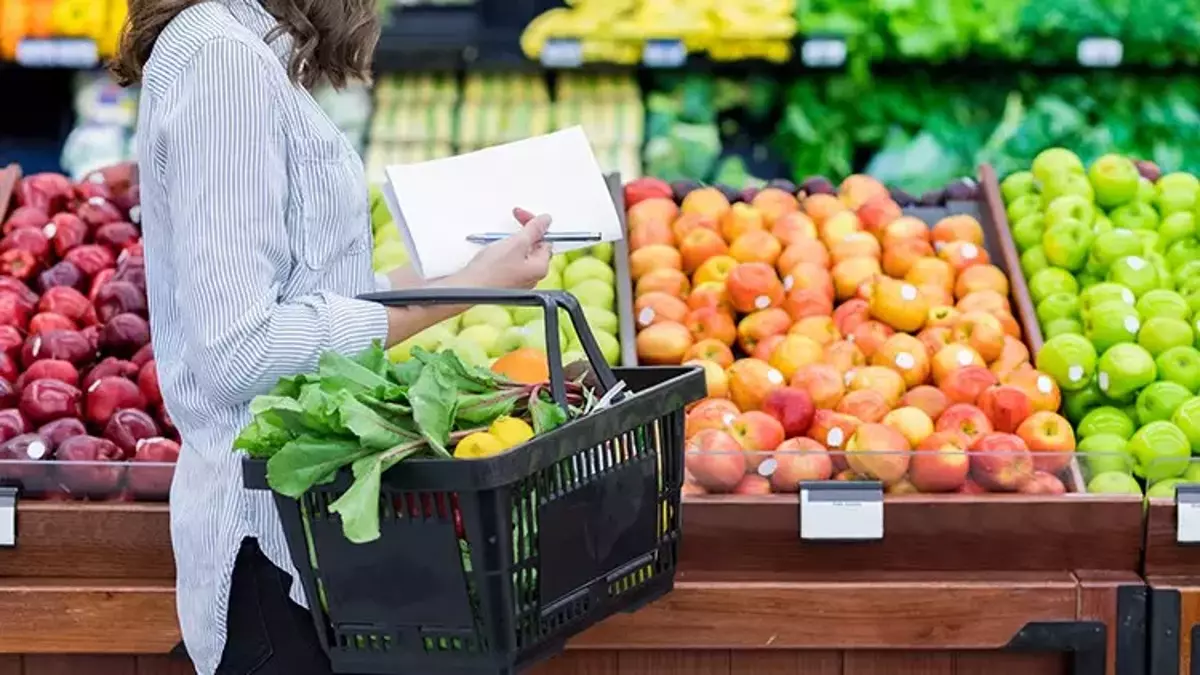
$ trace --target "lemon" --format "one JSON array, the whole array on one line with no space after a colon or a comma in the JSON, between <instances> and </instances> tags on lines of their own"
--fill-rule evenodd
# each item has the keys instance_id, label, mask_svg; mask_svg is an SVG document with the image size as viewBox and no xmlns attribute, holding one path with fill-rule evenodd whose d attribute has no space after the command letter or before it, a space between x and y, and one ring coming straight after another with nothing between
<instances>
[{"instance_id":1,"label":"lemon","mask_svg":"<svg viewBox=\"0 0 1200 675\"><path fill-rule=\"evenodd\" d=\"M483 432L475 432L462 439L455 448L454 456L459 459L473 459L491 457L504 451L505 447L498 438L489 433Z\"/></svg>"},{"instance_id":2,"label":"lemon","mask_svg":"<svg viewBox=\"0 0 1200 675\"><path fill-rule=\"evenodd\" d=\"M521 419L505 416L496 419L489 428L489 434L498 439L504 449L508 449L526 442L534 437L534 432L530 425Z\"/></svg>"}]
</instances>

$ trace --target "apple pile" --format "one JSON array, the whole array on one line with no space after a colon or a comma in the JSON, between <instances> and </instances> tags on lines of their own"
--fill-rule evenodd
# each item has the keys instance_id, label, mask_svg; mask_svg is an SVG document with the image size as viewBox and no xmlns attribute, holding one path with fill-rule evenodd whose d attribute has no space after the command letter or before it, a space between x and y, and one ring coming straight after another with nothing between
<instances>
[{"instance_id":1,"label":"apple pile","mask_svg":"<svg viewBox=\"0 0 1200 675\"><path fill-rule=\"evenodd\" d=\"M24 485L28 494L62 498L165 498L172 473L159 465L175 462L179 455L178 435L163 405L150 339L145 282L135 166L126 164L95 172L76 185L57 173L26 176L15 188L15 208L2 223L0 245L0 483L14 481ZM151 465L127 472L128 462Z\"/></svg>"},{"instance_id":2,"label":"apple pile","mask_svg":"<svg viewBox=\"0 0 1200 675\"><path fill-rule=\"evenodd\" d=\"M1179 482L1200 480L1200 469L1190 458L1200 453L1200 285L1200 180L1186 172L1162 175L1155 165L1114 154L1103 156L1086 169L1076 154L1059 147L1040 152L1029 170L1010 174L1001 185L1011 229L1046 343L1037 356L1038 367L1054 377L1065 393L1067 415L1076 425L1080 451L1086 452L1090 491L1142 494L1141 478L1152 497L1170 497Z\"/></svg>"},{"instance_id":3,"label":"apple pile","mask_svg":"<svg viewBox=\"0 0 1200 675\"><path fill-rule=\"evenodd\" d=\"M538 308L479 305L430 328L395 346L388 353L393 362L408 361L415 346L430 352L450 349L465 362L481 367L488 367L505 355L524 348L546 351L545 323L542 310ZM583 308L588 325L608 363L619 366L621 352L618 337L618 320L616 312L616 276L612 264L614 250L612 244L604 243L591 247L552 256L549 274L535 288L542 290L565 290L576 296ZM560 343L564 364L586 359L569 318L564 311L559 318Z\"/></svg>"},{"instance_id":4,"label":"apple pile","mask_svg":"<svg viewBox=\"0 0 1200 675\"><path fill-rule=\"evenodd\" d=\"M625 186L639 360L646 364L696 364L705 370L709 397L688 410L686 421L688 493L796 492L802 480L882 480L890 493L1017 491L1031 493L1065 493L1062 477L1074 458L1075 441L1071 425L1057 414L1061 392L1053 379L1034 369L1011 310L1007 276L989 260L980 223L969 215L952 215L932 225L905 214L884 186L869 176L855 174L838 186L816 178L796 192L777 186L746 192L732 202L720 189L701 187L676 196L664 182L644 177Z\"/></svg>"}]
</instances>

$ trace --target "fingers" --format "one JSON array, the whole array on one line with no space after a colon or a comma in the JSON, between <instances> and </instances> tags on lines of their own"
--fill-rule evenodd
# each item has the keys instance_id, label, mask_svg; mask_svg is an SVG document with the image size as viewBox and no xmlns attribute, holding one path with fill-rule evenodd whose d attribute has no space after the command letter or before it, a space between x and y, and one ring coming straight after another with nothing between
<instances>
[{"instance_id":1,"label":"fingers","mask_svg":"<svg viewBox=\"0 0 1200 675\"><path fill-rule=\"evenodd\" d=\"M547 215L543 214L532 218L525 222L521 232L512 238L521 241L523 245L530 249L536 244L543 242L546 234L551 224L551 218Z\"/></svg>"},{"instance_id":2,"label":"fingers","mask_svg":"<svg viewBox=\"0 0 1200 675\"><path fill-rule=\"evenodd\" d=\"M525 225L535 218L535 214L519 207L513 209L513 215L520 224Z\"/></svg>"}]
</instances>

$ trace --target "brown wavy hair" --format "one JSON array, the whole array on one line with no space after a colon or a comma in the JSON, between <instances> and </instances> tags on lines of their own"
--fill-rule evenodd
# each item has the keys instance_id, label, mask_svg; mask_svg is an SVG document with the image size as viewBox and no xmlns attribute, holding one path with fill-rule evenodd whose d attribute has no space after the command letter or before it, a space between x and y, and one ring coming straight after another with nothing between
<instances>
[{"instance_id":1,"label":"brown wavy hair","mask_svg":"<svg viewBox=\"0 0 1200 675\"><path fill-rule=\"evenodd\" d=\"M288 68L290 78L300 85L310 88L324 81L341 88L350 80L369 80L372 59L380 35L380 18L376 0L251 0L259 2L279 23L266 38L272 40L285 33L290 34L295 44ZM160 34L179 13L203 0L129 0L129 11L118 54L111 65L111 69L123 87L140 82L144 67Z\"/></svg>"}]
</instances>

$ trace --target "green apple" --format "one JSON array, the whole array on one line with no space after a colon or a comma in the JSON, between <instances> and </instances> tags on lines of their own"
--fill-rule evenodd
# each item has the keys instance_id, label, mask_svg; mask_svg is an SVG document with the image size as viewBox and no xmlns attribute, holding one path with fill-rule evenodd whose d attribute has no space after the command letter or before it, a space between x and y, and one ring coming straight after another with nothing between
<instances>
[{"instance_id":1,"label":"green apple","mask_svg":"<svg viewBox=\"0 0 1200 675\"><path fill-rule=\"evenodd\" d=\"M452 351L464 364L482 368L489 367L492 357L484 347L474 341L462 338L461 334L443 346L442 350ZM496 330L489 327L480 327L489 330Z\"/></svg>"},{"instance_id":2,"label":"green apple","mask_svg":"<svg viewBox=\"0 0 1200 675\"><path fill-rule=\"evenodd\" d=\"M1061 318L1052 320L1042 326L1043 338L1048 339L1057 335L1064 334L1073 334L1084 335L1083 325L1078 319L1070 318Z\"/></svg>"},{"instance_id":3,"label":"green apple","mask_svg":"<svg viewBox=\"0 0 1200 675\"><path fill-rule=\"evenodd\" d=\"M1118 436L1123 439L1131 438L1135 430L1135 424L1133 420L1118 408L1111 406L1100 406L1089 411L1077 425L1076 434L1082 438L1102 434Z\"/></svg>"},{"instance_id":4,"label":"green apple","mask_svg":"<svg viewBox=\"0 0 1200 675\"><path fill-rule=\"evenodd\" d=\"M1146 497L1152 499L1174 499L1176 494L1176 490L1179 485L1187 482L1180 478L1171 478L1156 482L1149 487L1146 492Z\"/></svg>"},{"instance_id":5,"label":"green apple","mask_svg":"<svg viewBox=\"0 0 1200 675\"><path fill-rule=\"evenodd\" d=\"M1089 226L1075 220L1068 220L1047 228L1042 239L1042 244L1047 260L1052 265L1073 271L1082 270L1095 237Z\"/></svg>"},{"instance_id":6,"label":"green apple","mask_svg":"<svg viewBox=\"0 0 1200 675\"><path fill-rule=\"evenodd\" d=\"M1080 292L1080 302L1081 310L1085 315L1093 309L1110 301L1121 301L1133 307L1137 299L1133 292L1126 287L1119 284L1107 282L1101 282L1085 288Z\"/></svg>"},{"instance_id":7,"label":"green apple","mask_svg":"<svg viewBox=\"0 0 1200 675\"><path fill-rule=\"evenodd\" d=\"M494 351L501 355L517 350L526 346L526 334L524 326L513 326L502 331L496 342L493 346Z\"/></svg>"},{"instance_id":8,"label":"green apple","mask_svg":"<svg viewBox=\"0 0 1200 675\"><path fill-rule=\"evenodd\" d=\"M372 264L375 271L385 273L399 268L408 263L410 259L406 248L403 242L398 240L382 240L377 237L372 254Z\"/></svg>"},{"instance_id":9,"label":"green apple","mask_svg":"<svg viewBox=\"0 0 1200 675\"><path fill-rule=\"evenodd\" d=\"M1138 464L1135 470L1151 483L1161 480L1181 476L1187 468L1191 452L1189 440L1183 431L1173 423L1165 421L1155 421L1139 429L1130 440L1127 447L1136 459Z\"/></svg>"},{"instance_id":10,"label":"green apple","mask_svg":"<svg viewBox=\"0 0 1200 675\"><path fill-rule=\"evenodd\" d=\"M1191 318L1192 311L1184 297L1177 292L1160 289L1156 289L1147 293L1137 300L1136 307L1143 321L1151 317L1166 317L1187 320Z\"/></svg>"},{"instance_id":11,"label":"green apple","mask_svg":"<svg viewBox=\"0 0 1200 675\"><path fill-rule=\"evenodd\" d=\"M1159 216L1152 206L1139 201L1132 201L1116 208L1109 213L1110 218L1116 228L1123 228L1133 230L1156 230L1159 222Z\"/></svg>"},{"instance_id":12,"label":"green apple","mask_svg":"<svg viewBox=\"0 0 1200 675\"><path fill-rule=\"evenodd\" d=\"M1004 203L1010 203L1020 196L1037 193L1037 182L1032 172L1028 171L1019 171L1011 174L1001 182L1000 187Z\"/></svg>"},{"instance_id":13,"label":"green apple","mask_svg":"<svg viewBox=\"0 0 1200 675\"><path fill-rule=\"evenodd\" d=\"M1029 194L1019 197L1008 204L1006 208L1006 215L1009 222L1015 224L1027 217L1033 215L1040 215L1042 208L1042 198L1038 195Z\"/></svg>"},{"instance_id":14,"label":"green apple","mask_svg":"<svg viewBox=\"0 0 1200 675\"><path fill-rule=\"evenodd\" d=\"M620 365L621 359L621 351L619 341L612 334L605 332L600 331L593 333L596 341L607 363L611 366Z\"/></svg>"},{"instance_id":15,"label":"green apple","mask_svg":"<svg viewBox=\"0 0 1200 675\"><path fill-rule=\"evenodd\" d=\"M1169 266L1172 270L1176 270L1186 263L1190 261L1200 260L1200 239L1186 239L1171 244L1166 250L1165 257Z\"/></svg>"},{"instance_id":16,"label":"green apple","mask_svg":"<svg viewBox=\"0 0 1200 675\"><path fill-rule=\"evenodd\" d=\"M1189 308L1192 312L1193 317L1200 319L1200 290L1196 290L1188 293L1181 293L1188 304Z\"/></svg>"},{"instance_id":17,"label":"green apple","mask_svg":"<svg viewBox=\"0 0 1200 675\"><path fill-rule=\"evenodd\" d=\"M1103 277L1085 271L1074 274L1075 278L1081 288L1087 288L1103 281Z\"/></svg>"},{"instance_id":18,"label":"green apple","mask_svg":"<svg viewBox=\"0 0 1200 675\"><path fill-rule=\"evenodd\" d=\"M560 274L566 267L572 259L569 257L570 253L554 254L550 259L549 269L554 272Z\"/></svg>"},{"instance_id":19,"label":"green apple","mask_svg":"<svg viewBox=\"0 0 1200 675\"><path fill-rule=\"evenodd\" d=\"M1138 395L1136 405L1139 423L1143 426L1155 421L1170 421L1178 407L1193 396L1192 392L1180 384L1168 381L1159 381L1146 386Z\"/></svg>"},{"instance_id":20,"label":"green apple","mask_svg":"<svg viewBox=\"0 0 1200 675\"><path fill-rule=\"evenodd\" d=\"M1098 235L1104 233L1112 231L1116 229L1108 218L1102 212L1098 212L1092 224L1093 233Z\"/></svg>"},{"instance_id":21,"label":"green apple","mask_svg":"<svg viewBox=\"0 0 1200 675\"><path fill-rule=\"evenodd\" d=\"M563 285L568 288L574 288L583 282L592 279L597 279L611 286L615 280L615 272L611 266L593 257L582 257L568 264L562 272Z\"/></svg>"},{"instance_id":22,"label":"green apple","mask_svg":"<svg viewBox=\"0 0 1200 675\"><path fill-rule=\"evenodd\" d=\"M589 248L580 248L568 251L563 254L568 264L589 255Z\"/></svg>"},{"instance_id":23,"label":"green apple","mask_svg":"<svg viewBox=\"0 0 1200 675\"><path fill-rule=\"evenodd\" d=\"M1087 469L1090 476L1094 476L1108 472L1121 472L1127 474L1132 472L1134 461L1132 456L1127 449L1127 437L1110 434L1096 434L1079 439L1076 451L1085 455L1084 465Z\"/></svg>"},{"instance_id":24,"label":"green apple","mask_svg":"<svg viewBox=\"0 0 1200 675\"><path fill-rule=\"evenodd\" d=\"M605 263L611 265L614 255L614 245L610 242L604 242L595 245L588 249L588 254L592 257Z\"/></svg>"},{"instance_id":25,"label":"green apple","mask_svg":"<svg viewBox=\"0 0 1200 675\"><path fill-rule=\"evenodd\" d=\"M1049 268L1049 263L1045 257L1044 251L1040 245L1028 249L1021 254L1020 259L1020 265L1025 278L1031 278L1039 271Z\"/></svg>"},{"instance_id":26,"label":"green apple","mask_svg":"<svg viewBox=\"0 0 1200 675\"><path fill-rule=\"evenodd\" d=\"M1068 195L1075 195L1081 197L1090 203L1094 202L1094 190L1084 174L1073 174L1059 175L1042 184L1042 199L1043 205L1047 206L1052 202L1060 197Z\"/></svg>"},{"instance_id":27,"label":"green apple","mask_svg":"<svg viewBox=\"0 0 1200 675\"><path fill-rule=\"evenodd\" d=\"M1044 216L1040 213L1034 213L1025 216L1013 224L1012 231L1014 242L1017 246L1019 251L1024 252L1040 246L1045 232L1045 225Z\"/></svg>"},{"instance_id":28,"label":"green apple","mask_svg":"<svg viewBox=\"0 0 1200 675\"><path fill-rule=\"evenodd\" d=\"M1120 284L1129 289L1138 297L1158 287L1160 281L1158 271L1147 259L1141 256L1127 256L1117 260L1111 265L1107 277L1108 281Z\"/></svg>"},{"instance_id":29,"label":"green apple","mask_svg":"<svg viewBox=\"0 0 1200 675\"><path fill-rule=\"evenodd\" d=\"M1131 399L1138 391L1156 380L1157 371L1153 356L1138 344L1122 343L1111 347L1100 356L1097 366L1097 378L1101 391L1116 401L1126 401Z\"/></svg>"},{"instance_id":30,"label":"green apple","mask_svg":"<svg viewBox=\"0 0 1200 675\"><path fill-rule=\"evenodd\" d=\"M1117 344L1135 342L1141 327L1141 322L1135 309L1121 301L1114 300L1094 308L1083 317L1084 336L1095 346L1098 353L1103 353Z\"/></svg>"},{"instance_id":31,"label":"green apple","mask_svg":"<svg viewBox=\"0 0 1200 675\"><path fill-rule=\"evenodd\" d=\"M1162 352L1156 359L1156 366L1161 380L1178 384L1193 393L1200 393L1200 350L1190 345L1172 347Z\"/></svg>"},{"instance_id":32,"label":"green apple","mask_svg":"<svg viewBox=\"0 0 1200 675\"><path fill-rule=\"evenodd\" d=\"M524 337L524 347L536 348L548 352L547 335L546 331L547 329L544 319L538 319L520 327L520 330ZM560 322L559 330L560 352L567 342L567 337L564 333Z\"/></svg>"},{"instance_id":33,"label":"green apple","mask_svg":"<svg viewBox=\"0 0 1200 675\"><path fill-rule=\"evenodd\" d=\"M1143 495L1140 484L1133 477L1126 473L1117 471L1110 471L1095 475L1087 484L1087 492L1094 494L1112 494Z\"/></svg>"},{"instance_id":34,"label":"green apple","mask_svg":"<svg viewBox=\"0 0 1200 675\"><path fill-rule=\"evenodd\" d=\"M1056 198L1047 204L1044 215L1045 224L1047 228L1069 221L1078 221L1090 227L1093 225L1096 212L1096 207L1090 200L1077 194L1068 194Z\"/></svg>"},{"instance_id":35,"label":"green apple","mask_svg":"<svg viewBox=\"0 0 1200 675\"><path fill-rule=\"evenodd\" d=\"M1049 295L1037 304L1036 311L1039 322L1044 325L1058 319L1072 319L1080 316L1079 298L1071 293L1059 292Z\"/></svg>"},{"instance_id":36,"label":"green apple","mask_svg":"<svg viewBox=\"0 0 1200 675\"><path fill-rule=\"evenodd\" d=\"M1089 267L1094 262L1095 268L1105 273L1113 263L1124 257L1141 255L1144 251L1143 245L1140 238L1130 230L1114 230L1096 235L1089 257Z\"/></svg>"},{"instance_id":37,"label":"green apple","mask_svg":"<svg viewBox=\"0 0 1200 675\"><path fill-rule=\"evenodd\" d=\"M1143 244L1143 255L1149 255L1159 250L1158 244L1160 237L1157 231L1149 230L1140 230L1132 230L1141 240Z\"/></svg>"},{"instance_id":38,"label":"green apple","mask_svg":"<svg viewBox=\"0 0 1200 675\"><path fill-rule=\"evenodd\" d=\"M585 307L583 309L589 327L595 332L605 332L613 334L617 334L619 330L619 319L615 313L606 309L595 307Z\"/></svg>"},{"instance_id":39,"label":"green apple","mask_svg":"<svg viewBox=\"0 0 1200 675\"><path fill-rule=\"evenodd\" d=\"M588 358L584 352L580 350L571 350L563 353L562 360L564 367L571 364L579 362L588 363Z\"/></svg>"},{"instance_id":40,"label":"green apple","mask_svg":"<svg viewBox=\"0 0 1200 675\"><path fill-rule=\"evenodd\" d=\"M1188 440L1192 451L1200 456L1200 397L1194 397L1180 405L1173 416L1172 421L1182 432Z\"/></svg>"},{"instance_id":41,"label":"green apple","mask_svg":"<svg viewBox=\"0 0 1200 675\"><path fill-rule=\"evenodd\" d=\"M413 350L417 347L431 353L439 351L443 345L448 343L454 339L455 333L448 326L436 324L395 345L388 350L388 359L395 363L402 363L411 359Z\"/></svg>"},{"instance_id":42,"label":"green apple","mask_svg":"<svg viewBox=\"0 0 1200 675\"><path fill-rule=\"evenodd\" d=\"M491 357L497 357L504 353L497 350L496 346L501 334L502 330L488 324L478 324L463 328L458 335L458 342L466 341L471 342L479 346Z\"/></svg>"},{"instance_id":43,"label":"green apple","mask_svg":"<svg viewBox=\"0 0 1200 675\"><path fill-rule=\"evenodd\" d=\"M1074 296L1078 294L1080 288L1074 277L1068 271L1051 267L1040 271L1029 278L1029 288L1031 296L1035 304L1039 304L1048 297L1055 294L1066 294Z\"/></svg>"},{"instance_id":44,"label":"green apple","mask_svg":"<svg viewBox=\"0 0 1200 675\"><path fill-rule=\"evenodd\" d=\"M461 316L461 325L465 328L480 325L486 325L494 327L499 331L503 331L513 325L512 317L507 307L492 305L476 305L466 310Z\"/></svg>"},{"instance_id":45,"label":"green apple","mask_svg":"<svg viewBox=\"0 0 1200 675\"><path fill-rule=\"evenodd\" d=\"M1174 268L1174 280L1177 286L1188 289L1181 292L1190 292L1195 289L1191 287L1196 279L1200 279L1200 259L1186 261Z\"/></svg>"},{"instance_id":46,"label":"green apple","mask_svg":"<svg viewBox=\"0 0 1200 675\"><path fill-rule=\"evenodd\" d=\"M1074 424L1081 422L1088 412L1096 408L1107 404L1108 400L1099 389L1098 385L1093 379L1083 388L1073 391L1063 392L1063 415Z\"/></svg>"},{"instance_id":47,"label":"green apple","mask_svg":"<svg viewBox=\"0 0 1200 675\"><path fill-rule=\"evenodd\" d=\"M596 307L613 311L615 304L615 290L612 283L596 279L587 279L567 290L578 299L582 305Z\"/></svg>"},{"instance_id":48,"label":"green apple","mask_svg":"<svg viewBox=\"0 0 1200 675\"><path fill-rule=\"evenodd\" d=\"M1154 204L1156 197L1156 189L1153 182L1142 176L1139 181L1138 190L1135 200L1148 204Z\"/></svg>"},{"instance_id":49,"label":"green apple","mask_svg":"<svg viewBox=\"0 0 1200 675\"><path fill-rule=\"evenodd\" d=\"M1153 316L1144 322L1138 335L1138 344L1145 348L1152 356L1157 357L1173 347L1190 346L1194 343L1194 337L1192 329L1188 322L1177 318L1161 316Z\"/></svg>"},{"instance_id":50,"label":"green apple","mask_svg":"<svg viewBox=\"0 0 1200 675\"><path fill-rule=\"evenodd\" d=\"M1094 189L1097 204L1105 208L1112 208L1133 200L1137 195L1140 176L1134 163L1123 155L1107 154L1097 159L1088 170L1088 177Z\"/></svg>"},{"instance_id":51,"label":"green apple","mask_svg":"<svg viewBox=\"0 0 1200 675\"><path fill-rule=\"evenodd\" d=\"M1200 483L1200 462L1194 461L1189 463L1188 469L1183 474L1182 478L1185 482L1192 483Z\"/></svg>"},{"instance_id":52,"label":"green apple","mask_svg":"<svg viewBox=\"0 0 1200 675\"><path fill-rule=\"evenodd\" d=\"M1178 241L1189 240L1195 240L1197 233L1196 215L1191 212L1174 212L1163 219L1158 231L1160 235L1160 248L1166 250L1172 244Z\"/></svg>"},{"instance_id":53,"label":"green apple","mask_svg":"<svg viewBox=\"0 0 1200 675\"><path fill-rule=\"evenodd\" d=\"M1081 175L1085 173L1084 165L1076 154L1067 149L1059 147L1055 147L1041 151L1034 159L1031 165L1031 172L1036 180L1044 184L1056 176L1073 173Z\"/></svg>"},{"instance_id":54,"label":"green apple","mask_svg":"<svg viewBox=\"0 0 1200 675\"><path fill-rule=\"evenodd\" d=\"M1197 204L1197 198L1200 194L1200 181L1193 175L1182 172L1175 172L1160 177L1156 184L1156 196L1155 203L1161 213L1168 214L1183 211L1189 211L1195 208Z\"/></svg>"},{"instance_id":55,"label":"green apple","mask_svg":"<svg viewBox=\"0 0 1200 675\"><path fill-rule=\"evenodd\" d=\"M1050 338L1036 354L1036 366L1038 370L1054 378L1062 390L1075 391L1085 387L1096 371L1097 357L1095 347L1084 337L1073 334L1062 334Z\"/></svg>"}]
</instances>

